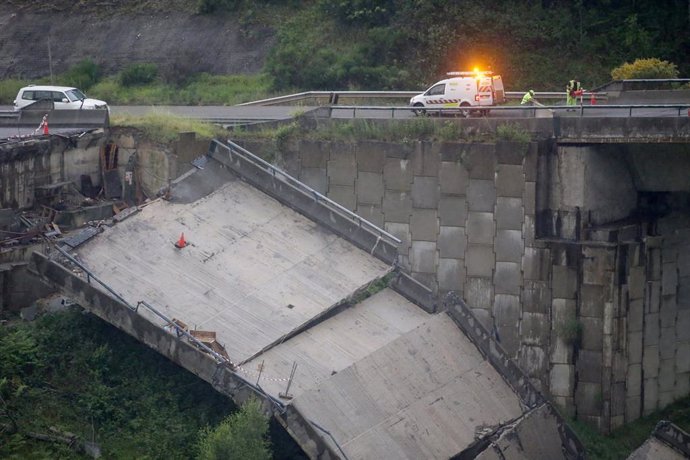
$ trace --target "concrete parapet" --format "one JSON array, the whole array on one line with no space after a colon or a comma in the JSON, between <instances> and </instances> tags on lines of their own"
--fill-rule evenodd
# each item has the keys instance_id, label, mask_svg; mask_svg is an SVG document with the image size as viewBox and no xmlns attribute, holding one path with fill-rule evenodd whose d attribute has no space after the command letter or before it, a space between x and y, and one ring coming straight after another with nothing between
<instances>
[{"instance_id":1,"label":"concrete parapet","mask_svg":"<svg viewBox=\"0 0 690 460\"><path fill-rule=\"evenodd\" d=\"M462 299L454 293L450 293L443 299L443 307L446 312L493 366L497 369L506 382L513 388L527 407L532 408L536 407L544 402L543 396L538 392L519 368L506 354L498 343L492 338L490 333L479 323Z\"/></svg>"},{"instance_id":2,"label":"concrete parapet","mask_svg":"<svg viewBox=\"0 0 690 460\"><path fill-rule=\"evenodd\" d=\"M392 264L397 258L396 242L388 241L380 234L374 233L375 229L363 222L345 215L332 206L327 206L319 196L308 194L292 185L283 174L271 174L256 163L234 152L227 146L217 142L212 145L209 153L213 158L230 168L256 187L279 201L332 230L354 244L381 259Z\"/></svg>"},{"instance_id":3,"label":"concrete parapet","mask_svg":"<svg viewBox=\"0 0 690 460\"><path fill-rule=\"evenodd\" d=\"M312 424L301 415L296 409L289 406L285 413L282 406L275 406L275 400L238 375L227 365L215 361L211 356L174 334L166 332L163 327L153 323L126 305L114 299L82 278L38 253L34 253L32 261L35 270L46 279L58 286L82 307L140 341L211 384L217 391L230 397L239 405L252 396L259 396L292 435L301 448L312 458L327 458L334 459L338 457L316 432Z\"/></svg>"},{"instance_id":4,"label":"concrete parapet","mask_svg":"<svg viewBox=\"0 0 690 460\"><path fill-rule=\"evenodd\" d=\"M396 269L394 277L388 286L409 300L420 306L429 313L434 313L438 311L438 307L437 298L429 288L421 284L402 271Z\"/></svg>"}]
</instances>

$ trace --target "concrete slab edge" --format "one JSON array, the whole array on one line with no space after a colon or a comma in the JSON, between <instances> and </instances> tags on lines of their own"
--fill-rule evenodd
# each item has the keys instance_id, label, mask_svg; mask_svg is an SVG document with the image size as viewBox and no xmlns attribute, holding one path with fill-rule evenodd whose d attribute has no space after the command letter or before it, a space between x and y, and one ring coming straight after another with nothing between
<instances>
[{"instance_id":1,"label":"concrete slab edge","mask_svg":"<svg viewBox=\"0 0 690 460\"><path fill-rule=\"evenodd\" d=\"M348 241L378 258L388 263L393 264L397 258L397 246L376 235L366 228L355 223L332 209L327 207L317 199L295 188L276 175L272 175L239 155L234 155L228 147L216 142L211 144L209 155L229 168L253 186L289 207L333 231Z\"/></svg>"},{"instance_id":2,"label":"concrete slab edge","mask_svg":"<svg viewBox=\"0 0 690 460\"><path fill-rule=\"evenodd\" d=\"M312 459L334 459L339 458L307 419L295 407L279 405L258 387L245 380L225 365L216 363L212 357L174 335L167 332L125 305L89 283L65 267L37 251L32 254L30 265L32 270L88 311L133 337L209 383L219 392L229 397L238 405L252 397L257 397L262 400L264 409L278 419L308 456Z\"/></svg>"},{"instance_id":3,"label":"concrete slab edge","mask_svg":"<svg viewBox=\"0 0 690 460\"><path fill-rule=\"evenodd\" d=\"M430 289L412 278L409 274L402 272L399 267L395 270L395 275L391 282L389 287L423 309L428 313L432 314L438 312L438 305L436 297Z\"/></svg>"},{"instance_id":4,"label":"concrete slab edge","mask_svg":"<svg viewBox=\"0 0 690 460\"><path fill-rule=\"evenodd\" d=\"M443 301L443 307L445 311L499 373L507 384L516 392L524 406L529 410L533 409L544 404L549 404L541 393L535 388L527 377L517 365L510 359L502 348L471 311L460 297L454 292L449 292ZM554 416L558 421L560 434L565 458L572 459L579 459L584 458L584 447L573 431L565 422L558 412L552 409Z\"/></svg>"},{"instance_id":5,"label":"concrete slab edge","mask_svg":"<svg viewBox=\"0 0 690 460\"><path fill-rule=\"evenodd\" d=\"M240 366L255 359L269 350L312 328L345 310L359 303L358 298L361 298L367 291L370 286L389 275L395 269L391 268L383 274L371 280L358 288L352 293L345 298L339 301L301 325L285 334L238 364Z\"/></svg>"},{"instance_id":6,"label":"concrete slab edge","mask_svg":"<svg viewBox=\"0 0 690 460\"><path fill-rule=\"evenodd\" d=\"M652 434L655 437L672 448L679 452L686 457L690 459L690 434L689 434L671 422L663 419L662 421L658 422Z\"/></svg>"}]
</instances>

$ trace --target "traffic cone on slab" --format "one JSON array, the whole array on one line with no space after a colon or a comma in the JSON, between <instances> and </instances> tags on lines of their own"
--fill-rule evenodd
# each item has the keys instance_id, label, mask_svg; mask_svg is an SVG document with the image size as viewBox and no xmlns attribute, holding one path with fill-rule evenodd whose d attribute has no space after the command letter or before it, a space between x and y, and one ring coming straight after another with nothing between
<instances>
[{"instance_id":1,"label":"traffic cone on slab","mask_svg":"<svg viewBox=\"0 0 690 460\"><path fill-rule=\"evenodd\" d=\"M44 117L43 124L43 134L45 135L49 135L49 128L48 121L47 117Z\"/></svg>"},{"instance_id":2,"label":"traffic cone on slab","mask_svg":"<svg viewBox=\"0 0 690 460\"><path fill-rule=\"evenodd\" d=\"M181 233L179 240L175 243L175 247L176 247L179 249L186 247L188 244L185 239L184 234L185 233Z\"/></svg>"}]
</instances>

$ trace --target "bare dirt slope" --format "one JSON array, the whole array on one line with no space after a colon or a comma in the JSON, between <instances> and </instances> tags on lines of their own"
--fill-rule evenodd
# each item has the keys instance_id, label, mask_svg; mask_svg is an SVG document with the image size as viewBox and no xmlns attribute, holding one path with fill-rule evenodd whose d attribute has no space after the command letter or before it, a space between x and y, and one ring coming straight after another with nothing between
<instances>
[{"instance_id":1,"label":"bare dirt slope","mask_svg":"<svg viewBox=\"0 0 690 460\"><path fill-rule=\"evenodd\" d=\"M100 65L106 74L113 73L134 62L157 63L161 69L194 66L197 70L218 74L239 74L256 73L262 68L266 54L272 43L273 32L270 28L254 25L250 30L231 15L196 15L189 5L196 3L173 0L167 4L156 2L103 1L99 2L45 2L39 0L30 2L3 2L0 6L0 78L18 77L33 78L49 75L51 59L53 73L59 73L87 58Z\"/></svg>"}]
</instances>

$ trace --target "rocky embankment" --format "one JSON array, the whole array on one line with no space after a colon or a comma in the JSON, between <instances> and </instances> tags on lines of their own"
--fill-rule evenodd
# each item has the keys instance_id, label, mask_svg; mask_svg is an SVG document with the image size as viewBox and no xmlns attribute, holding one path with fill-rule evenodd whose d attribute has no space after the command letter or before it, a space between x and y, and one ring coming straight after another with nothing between
<instances>
[{"instance_id":1,"label":"rocky embankment","mask_svg":"<svg viewBox=\"0 0 690 460\"><path fill-rule=\"evenodd\" d=\"M87 58L98 64L105 74L115 73L130 64L144 62L157 64L160 69L190 69L217 74L246 74L260 71L274 35L272 29L255 24L250 27L231 15L201 15L182 9L163 11L155 8L147 9L140 5L136 8L116 8L121 2L102 3L104 7L99 9L97 4L91 4L88 8L60 7L59 2L49 7L39 2L24 6L10 2L0 5L0 78L19 78L30 79L48 75L63 72L73 65Z\"/></svg>"}]
</instances>

